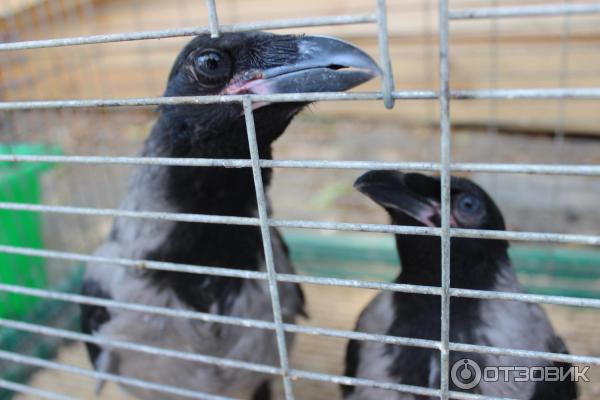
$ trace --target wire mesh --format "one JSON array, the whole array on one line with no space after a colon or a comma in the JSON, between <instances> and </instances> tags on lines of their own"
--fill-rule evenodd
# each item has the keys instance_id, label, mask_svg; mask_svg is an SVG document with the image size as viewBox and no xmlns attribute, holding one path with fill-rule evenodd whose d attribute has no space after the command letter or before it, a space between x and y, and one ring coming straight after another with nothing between
<instances>
[{"instance_id":1,"label":"wire mesh","mask_svg":"<svg viewBox=\"0 0 600 400\"><path fill-rule=\"evenodd\" d=\"M458 172L516 173L561 176L600 176L600 167L596 165L452 162L451 145L452 132L450 106L452 100L495 100L600 99L600 88L582 87L530 88L471 90L452 90L449 64L450 38L450 22L454 20L491 19L518 17L570 16L600 13L598 4L573 4L481 8L450 11L447 0L439 0L439 90L396 90L391 61L387 19L388 6L384 0L376 0L372 13L361 15L345 15L290 19L228 25L219 23L215 1L207 0L208 27L180 28L19 41L17 37L0 44L1 52L191 36L208 33L217 38L221 33L358 24L375 24L383 74L380 92L308 93L270 95L114 98L86 100L0 101L0 110L7 113L28 110L70 110L82 108L153 106L171 104L207 104L233 102L243 104L251 158L247 160L217 159L179 159L106 156L26 155L0 155L0 162L23 163L37 162L102 165L173 165L238 168L252 168L258 209L257 218L122 210L90 207L41 205L0 201L0 209L34 213L156 219L185 222L258 226L262 236L266 272L262 272L152 261L98 257L83 253L55 251L16 246L0 245L0 253L15 254L78 262L100 261L121 266L262 280L268 282L274 319L270 322L136 304L8 284L0 284L0 291L76 303L107 306L139 312L214 322L275 331L280 363L278 367L157 348L141 344L104 339L85 334L2 318L0 326L60 338L113 346L168 357L173 357L232 368L240 368L276 375L282 378L286 400L295 399L292 380L300 379L379 388L448 399L490 399L494 398L451 391L449 383L449 354L453 351L508 355L596 365L600 365L600 357L559 354L481 346L449 342L450 298L457 297L506 300L600 308L600 300L555 296L458 289L450 286L450 238L455 237L533 241L600 246L600 235L513 231L485 231L450 228L450 173ZM440 162L400 162L309 160L259 160L252 108L253 102L338 101L382 101L386 108L392 108L396 100L434 100L439 102ZM383 224L367 224L278 219L269 217L260 168L351 169L396 169L439 172L441 176L442 219L440 228L424 228ZM270 231L274 227L390 233L394 234L433 235L441 237L442 287L433 287L276 273ZM441 297L441 335L439 341L433 341L283 323L277 282L291 282L425 294ZM436 389L361 379L302 370L290 367L285 332L439 349L441 359L441 385ZM227 398L136 379L84 369L0 350L0 359L78 374L191 398L218 399ZM66 399L70 397L0 379L0 387L49 399ZM92 3L87 3L90 19L94 17ZM559 130L564 131L564 120L559 120Z\"/></svg>"}]
</instances>

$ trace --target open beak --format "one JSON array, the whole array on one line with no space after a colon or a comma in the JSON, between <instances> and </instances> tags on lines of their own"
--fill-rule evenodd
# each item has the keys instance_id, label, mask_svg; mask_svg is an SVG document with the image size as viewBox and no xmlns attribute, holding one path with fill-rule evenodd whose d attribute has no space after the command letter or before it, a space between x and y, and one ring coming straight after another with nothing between
<instances>
[{"instance_id":1,"label":"open beak","mask_svg":"<svg viewBox=\"0 0 600 400\"><path fill-rule=\"evenodd\" d=\"M425 226L435 227L440 225L440 182L437 178L415 173L405 174L397 171L383 170L366 172L355 181L354 187L380 205L393 215L403 214Z\"/></svg>"},{"instance_id":2,"label":"open beak","mask_svg":"<svg viewBox=\"0 0 600 400\"><path fill-rule=\"evenodd\" d=\"M240 79L233 82L224 90L225 94L262 94L326 92L339 92L347 90L366 82L380 74L380 69L372 58L362 50L349 43L335 38L322 36L305 36L298 39L298 56L293 63L248 73Z\"/></svg>"}]
</instances>

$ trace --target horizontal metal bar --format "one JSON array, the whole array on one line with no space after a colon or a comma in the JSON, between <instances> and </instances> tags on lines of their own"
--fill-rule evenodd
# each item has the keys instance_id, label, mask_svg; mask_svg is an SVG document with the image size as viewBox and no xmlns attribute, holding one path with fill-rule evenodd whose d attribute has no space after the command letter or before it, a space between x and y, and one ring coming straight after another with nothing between
<instances>
[{"instance_id":1,"label":"horizontal metal bar","mask_svg":"<svg viewBox=\"0 0 600 400\"><path fill-rule=\"evenodd\" d=\"M383 92L318 92L316 93L291 93L287 94L247 95L186 96L176 97L158 97L107 99L73 100L21 101L0 102L0 110L51 109L75 108L114 107L124 107L145 106L190 104L194 105L220 103L241 103L244 97L248 97L254 102L269 102L273 103L307 101L305 102L322 101L360 101L383 100ZM483 90L455 90L450 93L451 98L455 100L499 99L600 99L600 88L575 88L567 89L546 88L542 89L505 89ZM392 93L394 99L403 100L432 100L438 98L438 92L432 91L396 91Z\"/></svg>"},{"instance_id":2,"label":"horizontal metal bar","mask_svg":"<svg viewBox=\"0 0 600 400\"><path fill-rule=\"evenodd\" d=\"M62 371L73 374L120 383L126 385L134 386L157 391L174 394L185 397L210 400L234 400L231 398L206 394L133 378L126 377L114 374L104 373L60 363L0 350L0 359L50 369ZM290 369L290 377L297 379L305 379L336 383L379 388L409 393L428 395L435 395L436 390L428 388L415 386L381 382L367 379L361 379L335 375L324 374L296 369Z\"/></svg>"},{"instance_id":3,"label":"horizontal metal bar","mask_svg":"<svg viewBox=\"0 0 600 400\"><path fill-rule=\"evenodd\" d=\"M0 350L0 359L22 364L31 365L36 367L62 371L64 372L117 383L176 395L189 398L193 398L203 400L236 400L232 398L207 394L175 387L123 376L90 370L56 362L45 360L38 358Z\"/></svg>"},{"instance_id":4,"label":"horizontal metal bar","mask_svg":"<svg viewBox=\"0 0 600 400\"><path fill-rule=\"evenodd\" d=\"M283 102L316 101L371 100L379 100L383 98L381 92L334 92L328 93L321 92L317 93L295 93L260 95L223 95L201 96L158 97L107 99L71 100L29 101L0 102L0 110L41 109L80 108L126 106L126 107L141 106L174 105L189 104L194 105L220 103L241 103L245 97L251 97L253 102ZM419 92L415 92L414 96L419 96Z\"/></svg>"},{"instance_id":5,"label":"horizontal metal bar","mask_svg":"<svg viewBox=\"0 0 600 400\"><path fill-rule=\"evenodd\" d=\"M106 164L129 165L154 165L208 167L247 168L251 166L249 159L212 159L190 158L146 157L83 156L22 155L12 154L0 155L0 162L40 162L74 164ZM265 168L299 168L322 169L355 169L359 170L374 169L439 172L441 164L434 162L399 162L343 160L339 161L323 160L260 160L260 167ZM554 164L519 164L497 163L453 163L450 167L453 172L481 172L561 175L600 176L600 165Z\"/></svg>"},{"instance_id":6,"label":"horizontal metal bar","mask_svg":"<svg viewBox=\"0 0 600 400\"><path fill-rule=\"evenodd\" d=\"M40 205L32 204L0 202L0 209L20 211L43 212L74 215L103 216L133 218L152 219L185 222L227 224L253 226L258 225L258 219L250 217L236 217L218 216L203 214L192 214L144 211L132 211L117 209L110 209L79 207L65 206Z\"/></svg>"},{"instance_id":7,"label":"horizontal metal bar","mask_svg":"<svg viewBox=\"0 0 600 400\"><path fill-rule=\"evenodd\" d=\"M137 303L124 302L120 301L76 294L5 284L0 284L0 292L12 293L72 303L119 309L142 313L194 320L240 326L251 328L264 329L274 329L274 323L271 322L212 314L200 312L153 306Z\"/></svg>"},{"instance_id":8,"label":"horizontal metal bar","mask_svg":"<svg viewBox=\"0 0 600 400\"><path fill-rule=\"evenodd\" d=\"M146 260L133 260L95 256L66 252L0 245L0 253L14 254L80 262L95 262L101 264L111 264L135 267L144 264L146 268L162 269L183 272L266 280L266 274L262 272L223 268L192 266L187 265ZM440 295L441 291L439 287L344 279L287 274L276 274L277 280L283 282L336 286L432 295ZM600 308L600 299L590 299L561 296L539 295L520 293L451 288L451 295L455 297L508 300L594 308ZM195 318L224 323L234 323L243 319L215 316L211 314L175 311L170 309L156 308L134 309L136 311L156 313L165 313L169 316L179 316L187 318ZM16 290L20 293L38 296L47 296L51 293L61 296L78 296L61 293L47 292L40 289L26 288L0 284L0 290ZM271 323L261 321L247 320L253 322L243 326L271 329ZM61 297L66 301L83 302L79 299L74 300L67 297ZM119 303L96 304L116 307ZM80 299L87 299L85 295ZM122 306L128 307L126 302ZM59 297L49 297L55 299Z\"/></svg>"},{"instance_id":9,"label":"horizontal metal bar","mask_svg":"<svg viewBox=\"0 0 600 400\"><path fill-rule=\"evenodd\" d=\"M73 37L5 43L0 43L0 51L31 49L105 43L153 39L157 39L199 35L210 33L210 29L206 27L181 28L135 32L127 32L111 34ZM275 20L259 22L228 25L219 25L220 33L253 31L258 30L270 30L331 25L341 25L371 23L376 21L376 17L373 13L366 15L347 15Z\"/></svg>"},{"instance_id":10,"label":"horizontal metal bar","mask_svg":"<svg viewBox=\"0 0 600 400\"><path fill-rule=\"evenodd\" d=\"M525 350L503 348L488 346L475 345L471 344L456 343L450 342L450 350L454 351L469 352L487 354L504 355L518 357L542 359L552 361L589 365L590 364L600 366L600 357L575 355Z\"/></svg>"},{"instance_id":11,"label":"horizontal metal bar","mask_svg":"<svg viewBox=\"0 0 600 400\"><path fill-rule=\"evenodd\" d=\"M520 400L516 398L500 397L496 397L481 395L453 391L449 391L449 398L459 400Z\"/></svg>"},{"instance_id":12,"label":"horizontal metal bar","mask_svg":"<svg viewBox=\"0 0 600 400\"><path fill-rule=\"evenodd\" d=\"M194 353L189 353L162 349L150 346L134 343L96 337L86 334L82 334L61 329L51 328L28 323L3 319L0 319L0 325L14 329L71 340L94 343L99 345L103 344L118 348L147 353L162 356L174 357L191 361L199 361L205 357ZM414 386L379 382L363 379L359 379L333 375L329 375L300 370L293 370L289 374L296 378L300 378L340 383L356 384L374 387L387 388L404 392L425 395L433 393L434 389L425 388ZM223 365L238 368L249 369L255 371L276 375L281 373L279 368L260 365L252 363L243 363L232 360L226 360L230 364L236 365ZM226 359L220 359L216 365L221 365L221 361Z\"/></svg>"},{"instance_id":13,"label":"horizontal metal bar","mask_svg":"<svg viewBox=\"0 0 600 400\"><path fill-rule=\"evenodd\" d=\"M276 375L281 374L280 368L267 365L230 359L221 357L217 357L191 352L180 351L120 340L110 339L104 337L81 333L24 322L0 318L0 326L42 335L56 337L68 340L79 341L87 343L93 343L97 345L105 345L111 348L116 348L160 356L175 358L182 360L202 363L221 367L242 369L255 372Z\"/></svg>"},{"instance_id":14,"label":"horizontal metal bar","mask_svg":"<svg viewBox=\"0 0 600 400\"><path fill-rule=\"evenodd\" d=\"M82 304L89 304L98 306L119 308L134 311L182 318L197 319L210 322L230 324L253 328L274 330L275 324L271 322L180 310L129 303L92 297L17 286L4 284L0 284L0 291L27 295ZM365 333L291 324L284 324L284 329L288 332L325 336L364 341L372 341L396 345L402 345L429 348L438 348L438 341ZM499 292L490 292L460 289L451 289L451 296L456 297L465 297L522 301L580 306L600 308L600 300L594 299L576 299L554 296L531 295L515 293ZM588 362L587 358L570 359L575 362ZM513 350L509 349L507 354L512 355ZM532 357L539 357L536 352ZM265 373L275 373L274 370ZM571 304L570 300L574 300Z\"/></svg>"},{"instance_id":15,"label":"horizontal metal bar","mask_svg":"<svg viewBox=\"0 0 600 400\"><path fill-rule=\"evenodd\" d=\"M430 396L439 396L439 390L430 388L386 382L374 381L373 380L357 378L320 373L295 369L290 369L290 377L297 379L304 379L347 385L377 388L421 395Z\"/></svg>"},{"instance_id":16,"label":"horizontal metal bar","mask_svg":"<svg viewBox=\"0 0 600 400\"><path fill-rule=\"evenodd\" d=\"M419 285L391 283L335 278L288 274L277 274L277 280L281 282L287 282L309 284L355 288L378 290L383 290L407 293L412 293L432 295L439 295L441 292L439 287Z\"/></svg>"},{"instance_id":17,"label":"horizontal metal bar","mask_svg":"<svg viewBox=\"0 0 600 400\"><path fill-rule=\"evenodd\" d=\"M251 226L259 226L258 218L250 217L234 217L199 214L169 213L157 212L131 211L116 209L104 209L96 208L32 204L0 202L0 209L8 210L77 215L156 219L185 222L224 224ZM313 229L360 231L387 233L397 233L431 235L438 234L439 229L434 228L403 226L396 226L384 224L368 224L334 223L310 221L298 221L269 219L269 225L279 227L289 227Z\"/></svg>"},{"instance_id":18,"label":"horizontal metal bar","mask_svg":"<svg viewBox=\"0 0 600 400\"><path fill-rule=\"evenodd\" d=\"M160 219L187 222L259 226L258 218L207 215L201 214L168 213L158 212L130 211L116 209L106 209L79 207L0 202L0 209L75 215L102 216L137 218ZM269 219L268 224L273 227L347 231L439 236L440 228L378 224L293 220ZM596 246L600 244L600 235L584 235L540 232L526 232L483 230L450 228L451 237L459 237L506 240L580 244Z\"/></svg>"},{"instance_id":19,"label":"horizontal metal bar","mask_svg":"<svg viewBox=\"0 0 600 400\"><path fill-rule=\"evenodd\" d=\"M600 245L600 235L594 235L563 234L559 233L533 232L502 231L467 229L461 229L451 228L450 233L451 237L475 238L508 240L541 242L554 243L567 243L589 245L595 246Z\"/></svg>"},{"instance_id":20,"label":"horizontal metal bar","mask_svg":"<svg viewBox=\"0 0 600 400\"><path fill-rule=\"evenodd\" d=\"M83 334L16 321L0 319L0 325L12 328L41 334L61 337L66 339L84 341L99 344L107 344L115 347L165 356L229 367L239 368L271 374L280 374L279 368L258 364L182 352L171 350L166 350L140 344L101 338ZM450 342L449 347L451 351L471 352L533 358L584 364L600 365L600 357L585 356L502 348ZM384 335L377 335L355 332L336 331L343 334L336 333L333 336L359 340L367 340L399 345L415 346L429 348L439 348L439 341L417 339L411 338L396 338L401 341L389 340L390 336ZM302 329L289 329L290 327L297 328L307 328L284 323L285 331L330 336L329 329L319 328L311 328L307 331ZM337 377L335 382L343 384L346 377ZM44 291L35 289L33 291L43 292ZM397 390L400 386L392 390Z\"/></svg>"},{"instance_id":21,"label":"horizontal metal bar","mask_svg":"<svg viewBox=\"0 0 600 400\"><path fill-rule=\"evenodd\" d=\"M1 379L0 380L0 387L18 393L26 394L46 399L53 400L76 400L72 397L70 397L60 394L44 390L21 384Z\"/></svg>"},{"instance_id":22,"label":"horizontal metal bar","mask_svg":"<svg viewBox=\"0 0 600 400\"><path fill-rule=\"evenodd\" d=\"M312 221L271 219L269 222L271 226L283 228L295 228L329 230L370 232L418 235L441 236L440 228L433 228L415 227L380 224L366 224ZM590 245L596 246L600 244L600 236L596 235L583 235L552 233L505 231L463 229L451 228L450 233L451 237L459 237L524 241L544 242L551 243L566 243Z\"/></svg>"},{"instance_id":23,"label":"horizontal metal bar","mask_svg":"<svg viewBox=\"0 0 600 400\"><path fill-rule=\"evenodd\" d=\"M595 308L600 309L600 299L581 298L573 297L549 295L540 295L525 293L503 292L455 288L451 288L450 291L451 296L455 297L504 300L508 300L532 303L538 303L569 306Z\"/></svg>"},{"instance_id":24,"label":"horizontal metal bar","mask_svg":"<svg viewBox=\"0 0 600 400\"><path fill-rule=\"evenodd\" d=\"M568 175L591 176L600 176L600 165L550 164L519 164L497 163L454 163L449 165L452 172L478 172L501 173L539 174L548 175Z\"/></svg>"},{"instance_id":25,"label":"horizontal metal bar","mask_svg":"<svg viewBox=\"0 0 600 400\"><path fill-rule=\"evenodd\" d=\"M147 260L138 260L110 257L106 257L69 252L64 252L52 250L0 245L0 253L13 254L64 260L79 262L103 264L112 264L135 268L199 274L212 275L248 279L266 279L266 275L264 272L248 270L184 264L179 264L159 261Z\"/></svg>"},{"instance_id":26,"label":"horizontal metal bar","mask_svg":"<svg viewBox=\"0 0 600 400\"><path fill-rule=\"evenodd\" d=\"M131 303L76 294L52 291L5 284L0 284L0 292L6 292L79 304L83 304L114 308L163 316L199 320L206 322L240 326L250 328L274 330L276 326L274 322L214 314L152 306L136 303ZM386 335L365 333L326 328L288 324L283 324L284 330L288 332L331 337L364 341L374 341L389 344L428 348L437 348L439 344L435 341Z\"/></svg>"},{"instance_id":27,"label":"horizontal metal bar","mask_svg":"<svg viewBox=\"0 0 600 400\"><path fill-rule=\"evenodd\" d=\"M258 279L263 280L267 279L265 272L236 269L189 265L148 260L137 260L105 257L60 251L0 245L0 253L12 254L89 263L112 264L129 267L212 275L248 279ZM439 288L427 286L354 280L335 278L316 277L290 274L277 274L277 281L284 282L314 284L378 290L384 290L435 295L439 293Z\"/></svg>"},{"instance_id":28,"label":"horizontal metal bar","mask_svg":"<svg viewBox=\"0 0 600 400\"><path fill-rule=\"evenodd\" d=\"M68 373L112 381L119 383L170 393L172 387L120 376L118 375L100 373L72 366L8 352L0 351L0 358L14 362L67 372ZM374 381L370 380L307 371L296 369L291 369L290 374L293 378L357 386L374 387L384 389L416 394L431 395L435 396L439 390L430 388ZM476 395L451 391L450 394L452 399L479 400L515 400L511 399ZM5 381L0 381L0 387L4 386L12 390L43 396L41 390ZM232 399L220 397L199 397L201 394L195 392L186 394L179 392L178 395L203 399ZM46 392L46 398L53 400L71 400L71 397L51 397L51 392Z\"/></svg>"},{"instance_id":29,"label":"horizontal metal bar","mask_svg":"<svg viewBox=\"0 0 600 400\"><path fill-rule=\"evenodd\" d=\"M134 311L174 317L184 318L263 329L275 329L272 322L217 315L213 314L143 305L93 297L4 284L0 284L0 291L20 294L76 303L118 308ZM449 293L455 297L509 300L596 308L600 308L600 299L585 299L560 296L535 295L520 293L498 292L452 288ZM276 280L286 282L322 284L351 287L365 287L409 293L416 293L434 295L440 295L440 289L436 287L369 282L329 278L279 274ZM436 348L436 342L384 335L377 335L330 329L284 324L284 329L289 332L328 336L358 340L367 340L421 347ZM16 248L9 248L7 252L13 254L34 255L47 254L44 250L32 250ZM71 259L69 253L51 252L48 258ZM85 256L74 255L77 260ZM110 259L106 259L106 263L115 263ZM0 252L4 252L6 248L0 248Z\"/></svg>"},{"instance_id":30,"label":"horizontal metal bar","mask_svg":"<svg viewBox=\"0 0 600 400\"><path fill-rule=\"evenodd\" d=\"M550 99L600 99L600 88L541 88L539 89L501 89L479 90L454 90L449 93L453 100L495 99L502 100L525 99L537 100Z\"/></svg>"},{"instance_id":31,"label":"horizontal metal bar","mask_svg":"<svg viewBox=\"0 0 600 400\"><path fill-rule=\"evenodd\" d=\"M523 17L546 16L568 15L583 14L589 14L600 13L600 4L563 4L559 5L524 6L506 7L478 8L453 11L448 13L449 20L475 19L490 18Z\"/></svg>"},{"instance_id":32,"label":"horizontal metal bar","mask_svg":"<svg viewBox=\"0 0 600 400\"><path fill-rule=\"evenodd\" d=\"M416 338L395 336L380 334L365 333L352 331L348 331L328 328L313 327L288 324L284 324L284 328L286 332L290 332L306 334L317 336L324 336L361 341L370 341L394 345L398 345L424 348L437 349L439 346L439 342L432 340L420 339Z\"/></svg>"}]
</instances>

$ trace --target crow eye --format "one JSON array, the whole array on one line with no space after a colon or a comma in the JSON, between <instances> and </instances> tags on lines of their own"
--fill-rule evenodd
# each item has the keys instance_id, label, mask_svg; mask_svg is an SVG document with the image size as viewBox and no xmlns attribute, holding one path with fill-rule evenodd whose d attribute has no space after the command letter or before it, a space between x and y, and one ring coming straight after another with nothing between
<instances>
[{"instance_id":1,"label":"crow eye","mask_svg":"<svg viewBox=\"0 0 600 400\"><path fill-rule=\"evenodd\" d=\"M204 84L217 84L228 80L231 75L232 65L230 57L227 55L215 50L207 50L195 56L195 69L198 77Z\"/></svg>"},{"instance_id":2,"label":"crow eye","mask_svg":"<svg viewBox=\"0 0 600 400\"><path fill-rule=\"evenodd\" d=\"M482 205L481 206L481 201L477 198L473 196L469 195L461 195L458 200L457 207L459 211L468 214L474 214L478 213L481 209Z\"/></svg>"}]
</instances>

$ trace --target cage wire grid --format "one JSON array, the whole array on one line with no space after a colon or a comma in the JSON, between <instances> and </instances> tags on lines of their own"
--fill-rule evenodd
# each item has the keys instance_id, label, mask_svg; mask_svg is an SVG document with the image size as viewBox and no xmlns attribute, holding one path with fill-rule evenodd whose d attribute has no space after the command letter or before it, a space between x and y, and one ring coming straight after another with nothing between
<instances>
[{"instance_id":1,"label":"cage wire grid","mask_svg":"<svg viewBox=\"0 0 600 400\"><path fill-rule=\"evenodd\" d=\"M141 344L95 337L90 335L0 317L0 326L55 337L98 344L230 368L240 368L282 377L286 400L294 400L292 380L301 379L379 388L446 399L495 399L491 397L452 391L449 386L449 353L453 351L532 357L549 360L600 365L600 357L551 353L457 343L449 341L449 310L451 297L505 300L600 308L600 300L569 297L450 288L450 238L461 237L600 245L600 236L538 232L506 231L487 231L450 228L450 172L482 172L557 175L600 176L600 165L465 163L451 163L450 100L489 99L600 99L600 88L571 88L450 90L449 51L450 22L454 20L487 19L600 13L600 4L573 4L480 8L456 11L449 10L448 0L439 0L439 66L440 86L438 91L395 91L389 49L385 0L377 0L373 14L293 19L229 25L219 24L215 0L205 0L209 18L209 26L40 40L0 43L0 51L33 49L186 36L208 33L213 37L228 32L336 25L374 23L377 27L381 66L383 71L381 92L254 95L43 101L16 101L0 102L0 110L61 109L178 104L240 103L243 107L250 153L250 160L145 158L131 157L0 155L0 161L27 163L38 162L84 164L167 165L243 168L252 168L259 216L253 218L196 214L168 213L0 202L0 209L59 214L160 219L189 222L257 226L261 232L266 268L265 272L142 260L100 257L79 253L0 245L0 252L61 260L109 263L128 267L213 275L268 281L273 312L273 322L157 307L0 283L0 291L76 303L111 307L152 314L270 330L275 332L280 364L273 366L159 348ZM253 102L335 101L380 100L390 109L396 100L439 100L440 162L406 162L295 160L259 160L252 107ZM441 176L442 218L441 228L273 219L268 214L260 168L373 169L396 169L439 172ZM271 227L432 235L441 237L442 286L435 287L276 273L269 231ZM427 294L441 297L441 335L438 341L288 324L282 321L277 282L289 282ZM429 388L320 373L290 367L285 340L285 332L290 332L435 349L440 350L441 368L440 388ZM0 351L0 359L154 390L160 392L201 399L229 399L224 397L127 377L80 368L7 351ZM71 399L64 395L0 379L0 387L49 399Z\"/></svg>"}]
</instances>

